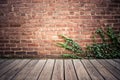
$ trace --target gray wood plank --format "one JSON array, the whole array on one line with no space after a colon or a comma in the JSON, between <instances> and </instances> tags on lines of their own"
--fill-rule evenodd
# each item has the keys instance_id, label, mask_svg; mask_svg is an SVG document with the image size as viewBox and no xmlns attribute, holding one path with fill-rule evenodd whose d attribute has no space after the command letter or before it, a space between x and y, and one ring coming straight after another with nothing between
<instances>
[{"instance_id":1,"label":"gray wood plank","mask_svg":"<svg viewBox=\"0 0 120 80\"><path fill-rule=\"evenodd\" d=\"M11 79L14 80L24 80L31 70L33 69L34 65L37 65L35 64L39 61L37 60L31 60L19 73L18 72L16 76Z\"/></svg>"},{"instance_id":2,"label":"gray wood plank","mask_svg":"<svg viewBox=\"0 0 120 80\"><path fill-rule=\"evenodd\" d=\"M97 69L105 79L106 80L118 80L106 69L104 69L106 68L97 61L95 60L90 60L91 62Z\"/></svg>"},{"instance_id":3,"label":"gray wood plank","mask_svg":"<svg viewBox=\"0 0 120 80\"><path fill-rule=\"evenodd\" d=\"M20 60L20 61L15 67L10 70L5 74L2 76L1 76L0 80L11 80L23 67L31 60L23 59L25 60Z\"/></svg>"},{"instance_id":4,"label":"gray wood plank","mask_svg":"<svg viewBox=\"0 0 120 80\"><path fill-rule=\"evenodd\" d=\"M77 80L77 78L74 68L73 64L71 59L67 60L64 60L65 66L65 80Z\"/></svg>"},{"instance_id":5,"label":"gray wood plank","mask_svg":"<svg viewBox=\"0 0 120 80\"><path fill-rule=\"evenodd\" d=\"M2 76L3 75L11 69L15 67L13 66L15 66L21 61L19 60L14 60L12 63L5 67L1 69L0 70L0 76Z\"/></svg>"},{"instance_id":6,"label":"gray wood plank","mask_svg":"<svg viewBox=\"0 0 120 80\"><path fill-rule=\"evenodd\" d=\"M31 71L27 76L25 80L37 80L39 75L41 72L46 62L46 60L39 60L39 61L34 67ZM49 67L49 66L48 65L48 67Z\"/></svg>"},{"instance_id":7,"label":"gray wood plank","mask_svg":"<svg viewBox=\"0 0 120 80\"><path fill-rule=\"evenodd\" d=\"M54 64L54 60L52 59L48 59L40 75L38 80L51 80L52 73Z\"/></svg>"},{"instance_id":8,"label":"gray wood plank","mask_svg":"<svg viewBox=\"0 0 120 80\"><path fill-rule=\"evenodd\" d=\"M73 60L76 72L79 79L80 80L91 80L83 65L80 60L76 59L74 60Z\"/></svg>"},{"instance_id":9,"label":"gray wood plank","mask_svg":"<svg viewBox=\"0 0 120 80\"><path fill-rule=\"evenodd\" d=\"M118 62L119 63L120 63L120 59L114 59L114 61Z\"/></svg>"},{"instance_id":10,"label":"gray wood plank","mask_svg":"<svg viewBox=\"0 0 120 80\"><path fill-rule=\"evenodd\" d=\"M116 62L111 59L107 59L106 61L113 65L115 67L120 70L120 64Z\"/></svg>"},{"instance_id":11,"label":"gray wood plank","mask_svg":"<svg viewBox=\"0 0 120 80\"><path fill-rule=\"evenodd\" d=\"M52 77L52 80L64 80L64 73L63 70L64 72L63 65L63 60L56 60L54 69Z\"/></svg>"},{"instance_id":12,"label":"gray wood plank","mask_svg":"<svg viewBox=\"0 0 120 80\"><path fill-rule=\"evenodd\" d=\"M1 64L7 60L5 59L0 59L0 64Z\"/></svg>"},{"instance_id":13,"label":"gray wood plank","mask_svg":"<svg viewBox=\"0 0 120 80\"><path fill-rule=\"evenodd\" d=\"M105 68L109 71L115 76L116 76L116 78L120 80L120 71L115 68L115 67L111 65L107 62L104 60L98 60L98 62L100 62L104 67L105 65Z\"/></svg>"},{"instance_id":14,"label":"gray wood plank","mask_svg":"<svg viewBox=\"0 0 120 80\"><path fill-rule=\"evenodd\" d=\"M7 60L1 64L0 65L0 69L1 69L7 66L13 62L15 61L13 60L9 59L11 60Z\"/></svg>"},{"instance_id":15,"label":"gray wood plank","mask_svg":"<svg viewBox=\"0 0 120 80\"><path fill-rule=\"evenodd\" d=\"M92 80L104 80L104 79L101 75L94 67L89 61L90 60L81 60L85 67L90 76Z\"/></svg>"},{"instance_id":16,"label":"gray wood plank","mask_svg":"<svg viewBox=\"0 0 120 80\"><path fill-rule=\"evenodd\" d=\"M77 59L71 60L72 59L67 59L63 61L58 59L56 61L53 59L49 59L46 63L46 60L33 60L31 61L27 59L22 60L18 59L10 59L8 60L0 59L0 63L3 63L1 64L0 65L0 80L92 80L90 79L95 80L120 80L120 66L119 59L117 59L111 60L113 59L107 60L109 59L103 60L81 60L81 61Z\"/></svg>"}]
</instances>

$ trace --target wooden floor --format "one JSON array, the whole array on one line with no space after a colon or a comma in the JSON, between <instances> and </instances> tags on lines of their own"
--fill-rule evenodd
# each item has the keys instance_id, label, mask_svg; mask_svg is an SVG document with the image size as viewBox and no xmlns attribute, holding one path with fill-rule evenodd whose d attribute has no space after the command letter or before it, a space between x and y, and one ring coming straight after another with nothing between
<instances>
[{"instance_id":1,"label":"wooden floor","mask_svg":"<svg viewBox=\"0 0 120 80\"><path fill-rule=\"evenodd\" d=\"M116 59L112 60L113 59L97 60L95 59L91 60L87 60L83 59L84 60L74 59L47 59L49 60L43 59L24 59L0 59L0 80L120 80L120 59Z\"/></svg>"}]
</instances>

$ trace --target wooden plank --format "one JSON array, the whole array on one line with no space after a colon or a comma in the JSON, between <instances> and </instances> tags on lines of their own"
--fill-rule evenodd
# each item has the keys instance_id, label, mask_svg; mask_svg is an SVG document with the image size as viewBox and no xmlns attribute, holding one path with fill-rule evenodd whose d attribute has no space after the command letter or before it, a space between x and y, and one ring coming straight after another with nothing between
<instances>
[{"instance_id":1,"label":"wooden plank","mask_svg":"<svg viewBox=\"0 0 120 80\"><path fill-rule=\"evenodd\" d=\"M64 71L63 66L63 60L56 60L54 69L52 77L52 80L64 80L64 74L63 69Z\"/></svg>"},{"instance_id":2,"label":"wooden plank","mask_svg":"<svg viewBox=\"0 0 120 80\"><path fill-rule=\"evenodd\" d=\"M0 64L1 64L7 60L5 59L0 59Z\"/></svg>"},{"instance_id":3,"label":"wooden plank","mask_svg":"<svg viewBox=\"0 0 120 80\"><path fill-rule=\"evenodd\" d=\"M14 60L12 63L5 67L1 69L0 70L0 77L10 70L11 69L15 67L13 66L15 66L21 61L19 60Z\"/></svg>"},{"instance_id":4,"label":"wooden plank","mask_svg":"<svg viewBox=\"0 0 120 80\"><path fill-rule=\"evenodd\" d=\"M34 65L37 65L35 64L39 61L37 60L31 60L19 73L18 72L16 76L11 79L14 80L24 80L30 71L33 69Z\"/></svg>"},{"instance_id":5,"label":"wooden plank","mask_svg":"<svg viewBox=\"0 0 120 80\"><path fill-rule=\"evenodd\" d=\"M120 64L116 62L111 59L107 59L106 61L113 65L115 67L120 70Z\"/></svg>"},{"instance_id":6,"label":"wooden plank","mask_svg":"<svg viewBox=\"0 0 120 80\"><path fill-rule=\"evenodd\" d=\"M97 61L95 60L90 60L91 62L101 74L105 79L106 80L118 80L106 69L104 69L106 68Z\"/></svg>"},{"instance_id":7,"label":"wooden plank","mask_svg":"<svg viewBox=\"0 0 120 80\"><path fill-rule=\"evenodd\" d=\"M73 60L67 60L63 61L65 62L65 80L77 80L77 78L74 68L72 61Z\"/></svg>"},{"instance_id":8,"label":"wooden plank","mask_svg":"<svg viewBox=\"0 0 120 80\"><path fill-rule=\"evenodd\" d=\"M30 60L25 59L23 60L19 60L21 61L17 64L19 65L17 65L13 68L7 72L7 73L2 76L1 76L0 80L10 80L23 68Z\"/></svg>"},{"instance_id":9,"label":"wooden plank","mask_svg":"<svg viewBox=\"0 0 120 80\"><path fill-rule=\"evenodd\" d=\"M0 69L4 68L13 62L15 61L13 60L9 59L11 60L7 60L1 64L0 65Z\"/></svg>"},{"instance_id":10,"label":"wooden plank","mask_svg":"<svg viewBox=\"0 0 120 80\"><path fill-rule=\"evenodd\" d=\"M89 61L90 60L81 60L85 67L90 76L92 80L104 80L104 79L101 75L95 68Z\"/></svg>"},{"instance_id":11,"label":"wooden plank","mask_svg":"<svg viewBox=\"0 0 120 80\"><path fill-rule=\"evenodd\" d=\"M120 59L114 59L114 61L118 62L119 63L120 63Z\"/></svg>"},{"instance_id":12,"label":"wooden plank","mask_svg":"<svg viewBox=\"0 0 120 80\"><path fill-rule=\"evenodd\" d=\"M38 80L51 80L52 70L53 72L54 60L52 59L48 59L40 75Z\"/></svg>"},{"instance_id":13,"label":"wooden plank","mask_svg":"<svg viewBox=\"0 0 120 80\"><path fill-rule=\"evenodd\" d=\"M104 60L98 60L98 62L99 62L109 71L115 76L116 76L116 78L120 80L120 71L115 68L115 67L111 65L107 62Z\"/></svg>"},{"instance_id":14,"label":"wooden plank","mask_svg":"<svg viewBox=\"0 0 120 80\"><path fill-rule=\"evenodd\" d=\"M37 80L37 79L43 68L46 62L46 60L39 60L39 61L34 67L31 71L27 76L25 80ZM48 65L48 67L49 67L49 66Z\"/></svg>"},{"instance_id":15,"label":"wooden plank","mask_svg":"<svg viewBox=\"0 0 120 80\"><path fill-rule=\"evenodd\" d=\"M91 80L83 65L80 60L76 59L74 60L73 60L76 72L79 79L80 80Z\"/></svg>"}]
</instances>

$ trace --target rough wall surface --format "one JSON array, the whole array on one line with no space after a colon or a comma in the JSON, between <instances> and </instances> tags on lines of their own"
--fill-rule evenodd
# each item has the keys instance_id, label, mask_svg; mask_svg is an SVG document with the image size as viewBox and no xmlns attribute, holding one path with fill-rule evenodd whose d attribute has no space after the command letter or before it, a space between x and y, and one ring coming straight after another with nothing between
<instances>
[{"instance_id":1,"label":"rough wall surface","mask_svg":"<svg viewBox=\"0 0 120 80\"><path fill-rule=\"evenodd\" d=\"M72 38L78 42L82 47L84 47L88 44L92 44L91 36L92 38L93 33L97 28L101 27L105 28L105 25L109 25L114 26L114 28L117 32L120 31L120 0L0 0L0 52L1 56L8 56L6 57L17 56L21 57L28 56L26 57L32 56L36 57L41 56L56 56L68 52L63 49L56 46L56 43L62 41L62 39L57 35L64 34ZM98 42L100 41L98 37Z\"/></svg>"}]
</instances>

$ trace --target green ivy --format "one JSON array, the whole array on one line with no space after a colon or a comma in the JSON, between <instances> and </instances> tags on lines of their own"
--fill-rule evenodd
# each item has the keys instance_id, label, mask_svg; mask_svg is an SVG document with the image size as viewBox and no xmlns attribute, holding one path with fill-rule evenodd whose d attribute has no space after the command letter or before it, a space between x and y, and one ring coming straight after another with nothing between
<instances>
[{"instance_id":1,"label":"green ivy","mask_svg":"<svg viewBox=\"0 0 120 80\"><path fill-rule=\"evenodd\" d=\"M62 57L65 58L72 58L76 59L74 58L78 59L79 58L80 60L81 57L76 54L79 54L83 52L82 48L78 45L78 43L73 40L72 39L67 37L63 35L59 35L65 40L65 42L57 43L58 45L59 46L63 48L72 52L74 54L63 54Z\"/></svg>"},{"instance_id":2,"label":"green ivy","mask_svg":"<svg viewBox=\"0 0 120 80\"><path fill-rule=\"evenodd\" d=\"M100 28L96 30L96 34L98 34L104 43L106 40L105 39L105 35L104 31Z\"/></svg>"},{"instance_id":3,"label":"green ivy","mask_svg":"<svg viewBox=\"0 0 120 80\"><path fill-rule=\"evenodd\" d=\"M62 47L63 48L73 52L74 53L79 54L83 52L82 49L78 44L79 43L77 43L73 40L72 39L67 37L63 35L59 35L63 38L64 38L65 42L61 43L63 42L59 43L58 42L58 46Z\"/></svg>"},{"instance_id":4,"label":"green ivy","mask_svg":"<svg viewBox=\"0 0 120 80\"><path fill-rule=\"evenodd\" d=\"M87 50L86 53L87 51L87 55L88 57L101 58L120 58L120 40L119 42L120 36L115 34L114 30L110 27L108 27L106 32L101 29L101 28L96 30L96 32L101 38L103 42L101 43L95 43L91 45L87 46ZM109 38L110 42L111 43L107 43L105 37L106 36Z\"/></svg>"},{"instance_id":5,"label":"green ivy","mask_svg":"<svg viewBox=\"0 0 120 80\"><path fill-rule=\"evenodd\" d=\"M113 27L108 27L106 31L101 28L97 29L95 33L97 33L94 35L99 35L99 37L100 37L102 41L101 43L97 43L96 38L93 34L93 41L94 43L90 45L87 46L86 51L83 51L81 47L82 46L79 46L77 42L74 41L74 40L63 35L59 35L66 41L64 42L58 43L58 47L59 46L63 48L72 52L74 54L63 54L62 57L65 58L70 58L81 59L80 55L78 54L85 53L88 59L89 58L95 58L104 59L108 58L106 59L116 58L120 58L120 33L117 35L112 28ZM107 37L108 39L105 38ZM109 40L110 42L107 41Z\"/></svg>"},{"instance_id":6,"label":"green ivy","mask_svg":"<svg viewBox=\"0 0 120 80\"><path fill-rule=\"evenodd\" d=\"M68 58L77 59L81 59L81 57L74 54L63 54L62 57L64 58Z\"/></svg>"}]
</instances>

